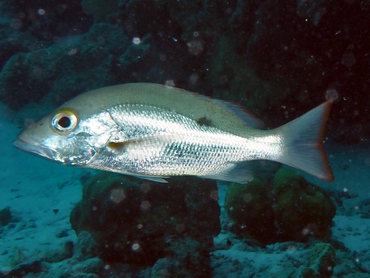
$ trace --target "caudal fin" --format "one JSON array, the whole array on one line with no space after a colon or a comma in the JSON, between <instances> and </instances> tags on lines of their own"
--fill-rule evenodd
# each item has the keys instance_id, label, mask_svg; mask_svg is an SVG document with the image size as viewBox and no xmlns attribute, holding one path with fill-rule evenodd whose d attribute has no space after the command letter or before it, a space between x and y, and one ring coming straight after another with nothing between
<instances>
[{"instance_id":1,"label":"caudal fin","mask_svg":"<svg viewBox=\"0 0 370 278\"><path fill-rule=\"evenodd\" d=\"M284 138L285 144L283 153L278 162L280 162L302 170L319 178L330 182L334 180L334 177L326 155L322 146L322 141L332 102L333 101L329 100L296 119L282 126L277 129L278 133Z\"/></svg>"}]
</instances>

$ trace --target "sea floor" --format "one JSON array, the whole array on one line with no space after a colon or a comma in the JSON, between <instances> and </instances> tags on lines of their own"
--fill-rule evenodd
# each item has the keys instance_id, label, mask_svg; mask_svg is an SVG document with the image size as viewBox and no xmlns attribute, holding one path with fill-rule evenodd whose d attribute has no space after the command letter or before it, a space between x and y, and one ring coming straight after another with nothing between
<instances>
[{"instance_id":1,"label":"sea floor","mask_svg":"<svg viewBox=\"0 0 370 278\"><path fill-rule=\"evenodd\" d=\"M21 264L43 254L53 253L57 250L64 248L67 241L76 242L77 237L69 222L69 215L73 207L81 198L81 186L79 182L80 177L86 174L88 170L64 166L29 155L13 147L12 143L22 128L10 121L12 114L0 105L0 112L4 116L0 124L1 156L0 165L0 210L9 207L16 221L0 228L0 277ZM326 147L336 180L331 184L305 175L310 181L327 189L344 193L343 204L334 219L333 234L332 238L340 248L336 249L336 263L332 277L370 277L370 212L366 211L365 201L370 199L370 146L366 142L355 145L332 145ZM250 245L224 230L214 239L215 247L211 255L214 277L295 277L298 268L308 266L312 245L292 242L279 243L262 248ZM219 185L220 204L222 211L226 186ZM24 273L25 277L52 277L50 276L40 276Z\"/></svg>"}]
</instances>

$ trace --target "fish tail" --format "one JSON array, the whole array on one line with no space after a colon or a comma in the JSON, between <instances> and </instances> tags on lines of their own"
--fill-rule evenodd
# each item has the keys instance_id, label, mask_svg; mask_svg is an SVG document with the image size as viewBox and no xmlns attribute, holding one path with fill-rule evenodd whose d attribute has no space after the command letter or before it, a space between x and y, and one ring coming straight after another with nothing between
<instances>
[{"instance_id":1,"label":"fish tail","mask_svg":"<svg viewBox=\"0 0 370 278\"><path fill-rule=\"evenodd\" d=\"M333 101L329 100L320 105L298 118L278 128L279 132L286 142L282 156L278 160L280 162L302 170L319 178L330 182L334 180L334 177L326 155L322 145L322 141L332 102Z\"/></svg>"}]
</instances>

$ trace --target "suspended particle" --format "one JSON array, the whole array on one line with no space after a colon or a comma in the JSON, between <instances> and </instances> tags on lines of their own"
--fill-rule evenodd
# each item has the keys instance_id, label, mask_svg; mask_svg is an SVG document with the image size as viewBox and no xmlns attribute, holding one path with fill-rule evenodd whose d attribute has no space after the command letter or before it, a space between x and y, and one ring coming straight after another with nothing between
<instances>
[{"instance_id":1,"label":"suspended particle","mask_svg":"<svg viewBox=\"0 0 370 278\"><path fill-rule=\"evenodd\" d=\"M198 74L194 73L192 73L189 78L189 82L191 85L195 85L197 82L199 78Z\"/></svg>"},{"instance_id":2,"label":"suspended particle","mask_svg":"<svg viewBox=\"0 0 370 278\"><path fill-rule=\"evenodd\" d=\"M210 196L211 198L217 201L218 201L219 197L219 195L218 190L213 190L212 192L211 190Z\"/></svg>"},{"instance_id":3,"label":"suspended particle","mask_svg":"<svg viewBox=\"0 0 370 278\"><path fill-rule=\"evenodd\" d=\"M327 100L331 100L333 101L337 100L339 96L338 97L338 93L336 89L328 89L326 92L325 96Z\"/></svg>"},{"instance_id":4,"label":"suspended particle","mask_svg":"<svg viewBox=\"0 0 370 278\"><path fill-rule=\"evenodd\" d=\"M78 50L77 52L77 49L73 48L75 49L71 49L68 53L69 56L73 56L73 55L77 54Z\"/></svg>"},{"instance_id":5,"label":"suspended particle","mask_svg":"<svg viewBox=\"0 0 370 278\"><path fill-rule=\"evenodd\" d=\"M138 37L134 37L132 41L135 45L139 45L141 43L141 39Z\"/></svg>"},{"instance_id":6,"label":"suspended particle","mask_svg":"<svg viewBox=\"0 0 370 278\"><path fill-rule=\"evenodd\" d=\"M37 13L42 16L46 14L45 10L40 8L40 9L37 10Z\"/></svg>"},{"instance_id":7,"label":"suspended particle","mask_svg":"<svg viewBox=\"0 0 370 278\"><path fill-rule=\"evenodd\" d=\"M165 83L166 86L173 87L175 86L175 84L173 80L166 80Z\"/></svg>"},{"instance_id":8,"label":"suspended particle","mask_svg":"<svg viewBox=\"0 0 370 278\"><path fill-rule=\"evenodd\" d=\"M253 200L251 199L253 199L251 194L244 194L242 197L242 198L244 201L244 202L248 203L249 202Z\"/></svg>"},{"instance_id":9,"label":"suspended particle","mask_svg":"<svg viewBox=\"0 0 370 278\"><path fill-rule=\"evenodd\" d=\"M149 201L142 201L140 205L141 210L146 211L150 208L151 205Z\"/></svg>"},{"instance_id":10,"label":"suspended particle","mask_svg":"<svg viewBox=\"0 0 370 278\"><path fill-rule=\"evenodd\" d=\"M138 251L140 248L140 246L138 242L135 242L132 246L132 250L134 251Z\"/></svg>"},{"instance_id":11,"label":"suspended particle","mask_svg":"<svg viewBox=\"0 0 370 278\"><path fill-rule=\"evenodd\" d=\"M10 26L14 29L18 30L22 28L23 24L21 20L17 18L13 19L12 20Z\"/></svg>"},{"instance_id":12,"label":"suspended particle","mask_svg":"<svg viewBox=\"0 0 370 278\"><path fill-rule=\"evenodd\" d=\"M166 61L167 58L165 54L160 54L159 57L161 61Z\"/></svg>"},{"instance_id":13,"label":"suspended particle","mask_svg":"<svg viewBox=\"0 0 370 278\"><path fill-rule=\"evenodd\" d=\"M195 41L188 42L187 44L189 52L194 55L199 55L203 50L204 49L203 44L202 42L198 40L193 40Z\"/></svg>"},{"instance_id":14,"label":"suspended particle","mask_svg":"<svg viewBox=\"0 0 370 278\"><path fill-rule=\"evenodd\" d=\"M110 193L110 198L113 202L118 203L122 202L126 197L124 190L120 188L115 188L117 189L112 189Z\"/></svg>"},{"instance_id":15,"label":"suspended particle","mask_svg":"<svg viewBox=\"0 0 370 278\"><path fill-rule=\"evenodd\" d=\"M148 191L152 188L151 187L150 183L143 182L140 186L140 189L145 193L150 192Z\"/></svg>"}]
</instances>

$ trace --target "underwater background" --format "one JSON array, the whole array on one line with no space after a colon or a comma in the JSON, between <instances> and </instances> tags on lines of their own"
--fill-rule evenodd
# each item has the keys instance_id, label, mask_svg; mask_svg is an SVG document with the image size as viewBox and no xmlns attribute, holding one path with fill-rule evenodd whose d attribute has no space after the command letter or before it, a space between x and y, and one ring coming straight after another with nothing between
<instances>
[{"instance_id":1,"label":"underwater background","mask_svg":"<svg viewBox=\"0 0 370 278\"><path fill-rule=\"evenodd\" d=\"M338 1L312 0L285 1L165 0L31 0L0 0L0 154L0 277L357 277L370 277L370 127L369 122L370 90L370 1L342 0ZM12 146L19 132L72 97L96 88L131 82L146 82L166 84L220 99L232 101L246 107L262 120L267 128L274 128L294 119L328 99L334 100L324 140L324 146L335 177L334 183L326 182L276 163L261 162L253 180L245 186L187 177L171 178L166 185L115 174L64 166L29 155Z\"/></svg>"}]
</instances>

